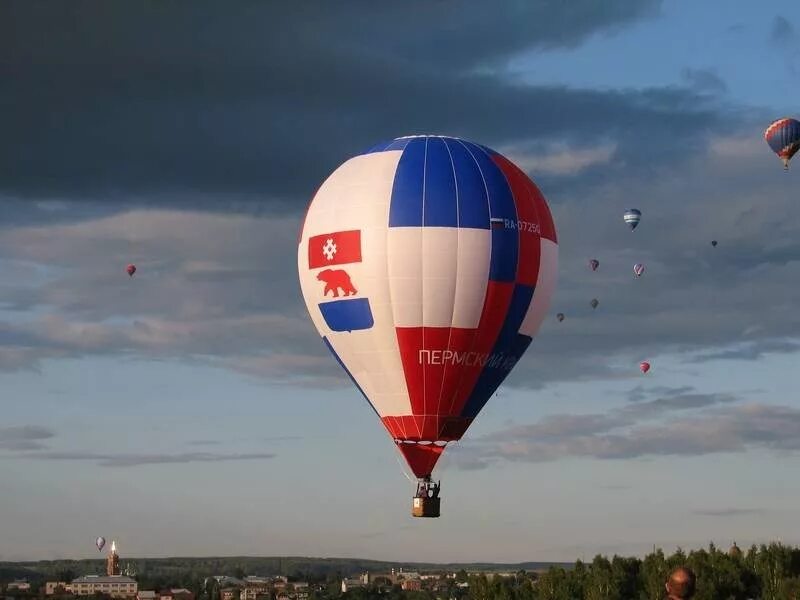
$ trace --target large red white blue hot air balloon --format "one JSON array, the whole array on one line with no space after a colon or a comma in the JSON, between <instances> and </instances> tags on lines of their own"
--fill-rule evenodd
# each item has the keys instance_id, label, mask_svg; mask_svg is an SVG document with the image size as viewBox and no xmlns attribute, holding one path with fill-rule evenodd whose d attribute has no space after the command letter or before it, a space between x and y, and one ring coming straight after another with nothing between
<instances>
[{"instance_id":1,"label":"large red white blue hot air balloon","mask_svg":"<svg viewBox=\"0 0 800 600\"><path fill-rule=\"evenodd\" d=\"M764 134L765 140L773 151L777 154L784 164L784 169L788 170L790 160L797 153L800 148L800 122L792 118L783 118L775 121L769 125Z\"/></svg>"},{"instance_id":2,"label":"large red white blue hot air balloon","mask_svg":"<svg viewBox=\"0 0 800 600\"><path fill-rule=\"evenodd\" d=\"M431 484L431 474L446 445L460 438L530 344L545 317L556 284L558 247L555 228L547 203L536 185L511 161L487 147L456 138L437 136L409 136L382 143L346 161L327 178L310 203L299 239L298 266L301 289L311 317L325 344L373 408L419 481L412 515L439 516L438 484Z\"/></svg>"}]
</instances>

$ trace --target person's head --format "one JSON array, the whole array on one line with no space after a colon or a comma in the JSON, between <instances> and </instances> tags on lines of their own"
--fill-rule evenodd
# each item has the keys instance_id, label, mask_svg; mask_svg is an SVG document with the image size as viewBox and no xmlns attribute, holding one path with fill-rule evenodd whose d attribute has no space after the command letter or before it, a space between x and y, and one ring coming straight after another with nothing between
<instances>
[{"instance_id":1,"label":"person's head","mask_svg":"<svg viewBox=\"0 0 800 600\"><path fill-rule=\"evenodd\" d=\"M669 600L688 600L694 595L695 591L696 577L693 571L686 567L680 567L672 571L665 585Z\"/></svg>"}]
</instances>

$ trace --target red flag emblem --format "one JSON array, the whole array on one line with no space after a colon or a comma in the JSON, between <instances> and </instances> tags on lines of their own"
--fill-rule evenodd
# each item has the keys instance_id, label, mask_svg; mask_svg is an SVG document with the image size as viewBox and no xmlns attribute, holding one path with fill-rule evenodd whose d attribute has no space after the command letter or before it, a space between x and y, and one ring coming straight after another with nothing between
<instances>
[{"instance_id":1,"label":"red flag emblem","mask_svg":"<svg viewBox=\"0 0 800 600\"><path fill-rule=\"evenodd\" d=\"M361 262L361 243L360 230L349 230L313 236L308 240L308 257L310 270L327 266Z\"/></svg>"}]
</instances>

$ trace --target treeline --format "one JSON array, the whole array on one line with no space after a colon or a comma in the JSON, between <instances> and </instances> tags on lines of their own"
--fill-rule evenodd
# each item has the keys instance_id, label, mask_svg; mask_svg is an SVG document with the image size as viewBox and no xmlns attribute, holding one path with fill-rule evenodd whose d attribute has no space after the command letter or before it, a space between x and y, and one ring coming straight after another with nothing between
<instances>
[{"instance_id":1,"label":"treeline","mask_svg":"<svg viewBox=\"0 0 800 600\"><path fill-rule=\"evenodd\" d=\"M546 568L553 564L566 566L570 563L528 562L515 564L467 563L440 564L411 562L407 563L344 558L282 557L178 557L145 559L121 557L120 562L123 568L129 564L134 568L138 576L145 573L153 577L163 577L184 576L188 573L195 573L199 576L248 574L253 575L285 575L298 580L311 581L324 579L329 575L347 576L362 572L388 572L394 567L412 571L432 571L455 572L462 569L469 571L513 571L524 570L531 571ZM27 577L31 580L53 579L60 573L70 572L80 575L105 573L105 557L97 559L81 560L60 560L17 562L0 562L0 574L4 569L15 572L16 577Z\"/></svg>"},{"instance_id":2,"label":"treeline","mask_svg":"<svg viewBox=\"0 0 800 600\"><path fill-rule=\"evenodd\" d=\"M725 553L711 544L708 548L692 551L688 555L680 550L667 557L660 549L642 559L616 556L610 559L599 555L590 563L577 562L571 569L553 567L535 577L517 577L500 579L480 576L470 578L468 600L662 600L665 596L665 582L670 572L678 566L689 566L697 575L697 586L694 600L800 600L800 549L777 544L754 546L744 553L735 547Z\"/></svg>"}]
</instances>

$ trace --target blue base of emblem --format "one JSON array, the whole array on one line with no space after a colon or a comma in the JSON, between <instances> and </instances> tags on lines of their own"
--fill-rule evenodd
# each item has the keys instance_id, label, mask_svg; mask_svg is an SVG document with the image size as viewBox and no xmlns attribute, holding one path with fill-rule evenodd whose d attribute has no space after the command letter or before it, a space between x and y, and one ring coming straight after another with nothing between
<instances>
[{"instance_id":1,"label":"blue base of emblem","mask_svg":"<svg viewBox=\"0 0 800 600\"><path fill-rule=\"evenodd\" d=\"M373 328L374 321L369 302L365 297L359 299L343 299L319 304L319 308L326 323L332 331L341 332L348 332Z\"/></svg>"}]
</instances>

